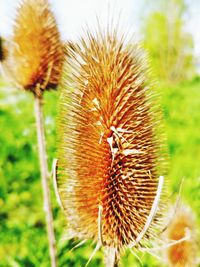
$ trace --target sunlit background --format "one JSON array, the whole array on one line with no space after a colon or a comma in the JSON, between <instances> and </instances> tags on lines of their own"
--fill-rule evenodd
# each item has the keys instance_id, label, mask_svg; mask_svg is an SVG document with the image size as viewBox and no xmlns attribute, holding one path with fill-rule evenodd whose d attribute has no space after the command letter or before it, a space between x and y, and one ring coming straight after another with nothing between
<instances>
[{"instance_id":1,"label":"sunlit background","mask_svg":"<svg viewBox=\"0 0 200 267\"><path fill-rule=\"evenodd\" d=\"M163 113L169 157L169 170L168 175L170 191L172 195L171 201L174 205L178 195L186 205L192 209L196 218L195 231L199 240L200 212L200 83L200 0L77 0L51 0L52 9L55 13L63 41L76 40L82 35L86 25L92 28L96 26L97 16L105 27L109 17L117 21L120 16L121 30L135 36L134 40L139 40L148 52L152 68L157 81L158 90L161 96L160 102ZM45 223L42 204L42 194L40 186L40 177L38 164L34 115L33 114L33 100L31 95L15 88L0 73L0 267L35 267L49 267L48 247L45 230ZM52 195L59 263L59 267L69 266L81 267L85 265L93 250L94 245L89 243L71 252L71 250L76 242L66 240L65 229L66 221L56 201L52 185ZM45 94L45 124L46 128L49 168L51 168L52 161L56 156L56 131L55 125L57 112L56 107L58 96L56 91ZM9 40L19 0L0 0L0 36ZM143 266L167 266L162 250L155 252L161 257L161 261L151 255L139 253ZM137 258L127 251L122 259L123 266L128 267L141 266ZM95 256L90 266L103 266L102 253L98 252Z\"/></svg>"},{"instance_id":2,"label":"sunlit background","mask_svg":"<svg viewBox=\"0 0 200 267\"><path fill-rule=\"evenodd\" d=\"M100 17L105 24L107 21L108 14L110 14L114 17L118 18L121 12L121 23L126 27L132 30L133 33L140 36L141 34L140 28L143 23L143 19L148 13L150 9L158 10L159 1L141 0L100 0L72 0L74 1L66 0L51 0L50 2L57 18L58 23L64 39L73 39L78 37L86 23L91 26L96 22L96 16ZM195 54L200 54L200 38L199 29L200 25L199 18L200 2L197 0L186 0L187 8L187 14L185 14L186 23L185 28L193 35L194 41ZM7 36L12 32L12 26L16 8L19 6L20 0L0 0L0 16L1 20L0 27L0 34Z\"/></svg>"}]
</instances>

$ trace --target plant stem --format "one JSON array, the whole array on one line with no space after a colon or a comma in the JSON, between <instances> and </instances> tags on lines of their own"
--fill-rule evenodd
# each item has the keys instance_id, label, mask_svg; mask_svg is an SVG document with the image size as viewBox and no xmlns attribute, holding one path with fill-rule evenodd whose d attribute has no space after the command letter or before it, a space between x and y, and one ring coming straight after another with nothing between
<instances>
[{"instance_id":1,"label":"plant stem","mask_svg":"<svg viewBox=\"0 0 200 267\"><path fill-rule=\"evenodd\" d=\"M108 267L119 267L119 256L115 248L111 247L105 247L104 250L104 254L105 266Z\"/></svg>"},{"instance_id":2,"label":"plant stem","mask_svg":"<svg viewBox=\"0 0 200 267\"><path fill-rule=\"evenodd\" d=\"M46 223L48 236L49 244L49 249L51 261L51 266L53 267L57 267L56 258L55 236L54 232L53 223L53 217L51 208L50 197L49 178L47 160L46 150L45 137L44 126L43 121L42 102L42 98L35 96L35 107L36 125L37 131L38 145L39 153L40 167L42 184L44 201L44 208L46 219Z\"/></svg>"}]
</instances>

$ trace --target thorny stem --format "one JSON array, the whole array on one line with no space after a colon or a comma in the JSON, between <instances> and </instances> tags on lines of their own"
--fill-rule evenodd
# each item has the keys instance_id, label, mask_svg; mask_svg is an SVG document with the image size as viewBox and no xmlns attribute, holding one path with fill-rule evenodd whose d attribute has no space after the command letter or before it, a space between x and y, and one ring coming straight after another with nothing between
<instances>
[{"instance_id":1,"label":"thorny stem","mask_svg":"<svg viewBox=\"0 0 200 267\"><path fill-rule=\"evenodd\" d=\"M37 131L38 145L39 153L40 167L42 184L44 201L44 208L46 219L46 224L48 236L49 243L49 247L51 262L51 266L53 267L57 267L56 258L55 235L54 233L53 222L53 217L51 207L50 199L49 178L47 162L46 148L45 141L45 137L43 121L42 104L42 99L39 97L35 96L35 107L36 125Z\"/></svg>"}]
</instances>

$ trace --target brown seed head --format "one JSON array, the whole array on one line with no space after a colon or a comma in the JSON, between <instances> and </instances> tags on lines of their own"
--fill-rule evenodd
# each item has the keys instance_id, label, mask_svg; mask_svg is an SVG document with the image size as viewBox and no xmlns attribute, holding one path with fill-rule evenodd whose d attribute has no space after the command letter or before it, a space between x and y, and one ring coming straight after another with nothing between
<instances>
[{"instance_id":1,"label":"brown seed head","mask_svg":"<svg viewBox=\"0 0 200 267\"><path fill-rule=\"evenodd\" d=\"M13 33L10 51L10 68L16 82L25 89L33 91L36 94L40 96L43 90L57 87L61 75L62 65L63 51L61 43L60 36L54 16L50 9L49 4L47 0L24 0L18 10Z\"/></svg>"},{"instance_id":2,"label":"brown seed head","mask_svg":"<svg viewBox=\"0 0 200 267\"><path fill-rule=\"evenodd\" d=\"M134 242L143 229L149 215L155 197L158 184L158 177L163 174L160 167L163 160L160 156L161 151L160 141L157 137L156 116L160 117L152 107L152 103L149 87L146 82L147 74L145 70L145 63L142 59L141 51L134 45L126 45L124 39L119 37L114 30L114 33L104 32L93 35L89 33L77 44L68 47L68 70L67 87L63 89L61 97L60 126L59 172L58 183L60 196L69 221L69 228L73 236L77 236L81 238L91 238L97 241L98 237L98 208L102 205L102 238L105 246L113 247L117 250Z\"/></svg>"},{"instance_id":3,"label":"brown seed head","mask_svg":"<svg viewBox=\"0 0 200 267\"><path fill-rule=\"evenodd\" d=\"M188 237L188 239L180 243L178 243L168 248L166 252L167 254L167 258L170 266L184 267L195 266L196 266L197 253L196 245L195 226L194 215L191 210L187 207L181 206L176 212L173 219L170 224L167 230L166 235L169 240L177 241L185 237Z\"/></svg>"},{"instance_id":4,"label":"brown seed head","mask_svg":"<svg viewBox=\"0 0 200 267\"><path fill-rule=\"evenodd\" d=\"M0 62L3 61L4 61L5 57L5 50L3 46L3 41L1 37L0 38Z\"/></svg>"}]
</instances>

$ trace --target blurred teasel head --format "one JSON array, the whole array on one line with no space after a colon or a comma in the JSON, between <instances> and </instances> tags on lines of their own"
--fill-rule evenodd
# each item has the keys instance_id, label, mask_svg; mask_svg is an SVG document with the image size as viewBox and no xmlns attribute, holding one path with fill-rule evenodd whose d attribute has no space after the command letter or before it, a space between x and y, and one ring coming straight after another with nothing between
<instances>
[{"instance_id":1,"label":"blurred teasel head","mask_svg":"<svg viewBox=\"0 0 200 267\"><path fill-rule=\"evenodd\" d=\"M3 44L3 40L0 36L0 62L4 61L5 59L5 50Z\"/></svg>"},{"instance_id":2,"label":"blurred teasel head","mask_svg":"<svg viewBox=\"0 0 200 267\"><path fill-rule=\"evenodd\" d=\"M49 6L48 0L23 0L19 8L18 8L12 37L10 41L9 54L9 58L6 65L13 80L15 82L21 87L27 90L33 91L34 94L40 97L44 90L54 88L58 85L61 75L62 68L63 50L61 42L60 35L55 18Z\"/></svg>"},{"instance_id":3,"label":"blurred teasel head","mask_svg":"<svg viewBox=\"0 0 200 267\"><path fill-rule=\"evenodd\" d=\"M163 251L165 252L168 265L171 266L182 267L197 266L197 233L195 225L195 218L194 214L190 208L182 204L182 205L178 207L171 220L164 236L171 242L172 240L174 243L174 245L169 246Z\"/></svg>"},{"instance_id":4,"label":"blurred teasel head","mask_svg":"<svg viewBox=\"0 0 200 267\"><path fill-rule=\"evenodd\" d=\"M140 48L136 45L128 44L123 36L119 35L116 30L101 30L93 34L89 32L75 45L71 44L68 48L67 71L66 85L62 90L60 102L59 127L59 141L58 174L57 182L60 199L68 220L69 236L84 239L92 239L118 254L122 248L140 245L141 240L147 240L154 232L154 226L158 225L159 217L162 212L162 201L160 201L163 180L162 176L165 172L165 151L162 140L162 131L160 127L160 112L155 100L154 91L148 79L147 63Z\"/></svg>"}]
</instances>

